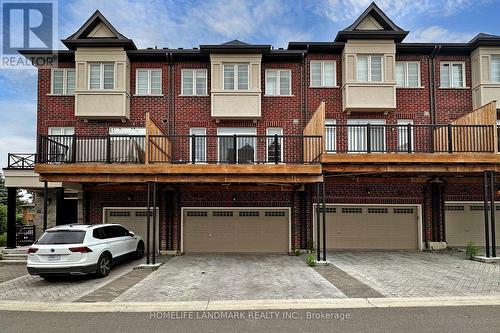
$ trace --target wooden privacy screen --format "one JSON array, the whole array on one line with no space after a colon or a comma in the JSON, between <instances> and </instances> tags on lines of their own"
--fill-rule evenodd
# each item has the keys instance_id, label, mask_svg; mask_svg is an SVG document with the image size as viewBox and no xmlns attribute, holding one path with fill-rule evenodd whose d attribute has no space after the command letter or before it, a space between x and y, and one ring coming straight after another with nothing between
<instances>
[{"instance_id":1,"label":"wooden privacy screen","mask_svg":"<svg viewBox=\"0 0 500 333\"><path fill-rule=\"evenodd\" d=\"M165 132L161 127L161 126L148 112L146 115L146 153L145 164L161 162L170 162L171 158L171 143L168 137Z\"/></svg>"},{"instance_id":2,"label":"wooden privacy screen","mask_svg":"<svg viewBox=\"0 0 500 333\"><path fill-rule=\"evenodd\" d=\"M320 136L322 139L320 144L308 144L307 138L304 138L303 152L305 161L314 161L319 158L324 151L325 147L323 145L325 134L325 103L326 102L322 101L304 129L302 134L305 136Z\"/></svg>"},{"instance_id":3,"label":"wooden privacy screen","mask_svg":"<svg viewBox=\"0 0 500 333\"><path fill-rule=\"evenodd\" d=\"M453 152L498 152L497 128L496 103L497 102L493 101L451 122L451 127L446 125L438 126L434 131L434 152L448 152L450 149ZM449 139L451 136L451 144Z\"/></svg>"}]
</instances>

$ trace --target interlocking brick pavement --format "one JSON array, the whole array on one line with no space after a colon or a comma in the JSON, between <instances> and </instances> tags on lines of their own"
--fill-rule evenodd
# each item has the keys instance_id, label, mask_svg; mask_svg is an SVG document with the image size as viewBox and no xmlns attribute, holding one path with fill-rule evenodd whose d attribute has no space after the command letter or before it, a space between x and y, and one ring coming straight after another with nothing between
<instances>
[{"instance_id":1,"label":"interlocking brick pavement","mask_svg":"<svg viewBox=\"0 0 500 333\"><path fill-rule=\"evenodd\" d=\"M162 266L156 271L114 300L115 301L143 302L152 301L184 301L266 299L333 298L345 297L346 296L314 270L306 266L304 258L287 256L271 255L186 255L174 258Z\"/></svg>"},{"instance_id":2,"label":"interlocking brick pavement","mask_svg":"<svg viewBox=\"0 0 500 333\"><path fill-rule=\"evenodd\" d=\"M389 297L432 296L464 296L487 295L500 295L500 265L488 264L467 260L463 254L415 252L337 252L329 254L327 259L336 266L382 294Z\"/></svg>"}]
</instances>

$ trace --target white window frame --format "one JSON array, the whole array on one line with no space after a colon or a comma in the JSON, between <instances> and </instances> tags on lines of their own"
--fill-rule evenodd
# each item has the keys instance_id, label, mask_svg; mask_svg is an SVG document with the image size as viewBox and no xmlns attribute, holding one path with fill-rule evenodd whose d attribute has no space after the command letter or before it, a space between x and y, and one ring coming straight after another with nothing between
<instances>
[{"instance_id":1,"label":"white window frame","mask_svg":"<svg viewBox=\"0 0 500 333\"><path fill-rule=\"evenodd\" d=\"M60 136L62 137L52 137L51 140L57 142L61 144L65 144L69 147L64 158L60 160L55 160L59 162L69 161L74 154L73 149L73 138L67 138L61 136L72 136L75 134L75 127L68 127L52 126L48 128L48 136ZM53 145L49 142L49 149L51 156L54 154L58 155L62 153L57 145ZM60 131L60 134L54 134L55 131Z\"/></svg>"},{"instance_id":2,"label":"white window frame","mask_svg":"<svg viewBox=\"0 0 500 333\"><path fill-rule=\"evenodd\" d=\"M420 88L422 87L421 82L421 66L420 61L396 61L396 68L398 64L403 64L404 68L404 83L402 86L398 85L396 80L396 87L399 88ZM411 64L409 63L416 64L417 64L418 71L417 86L411 86L409 85L408 64ZM396 69L395 75L396 77L397 75L397 71Z\"/></svg>"},{"instance_id":3,"label":"white window frame","mask_svg":"<svg viewBox=\"0 0 500 333\"><path fill-rule=\"evenodd\" d=\"M192 147L192 135L206 136L206 128L200 127L193 127L189 129L189 136L190 134L189 141L189 157L188 159L190 163L193 163L192 158L192 152L193 154ZM205 137L201 138L204 143L204 150L203 152L204 156L204 160L202 161L195 160L194 163L197 164L206 164L207 162L207 139L208 138ZM196 132L203 132L203 134L195 133ZM196 155L195 158L196 160Z\"/></svg>"},{"instance_id":4,"label":"white window frame","mask_svg":"<svg viewBox=\"0 0 500 333\"><path fill-rule=\"evenodd\" d=\"M292 96L292 71L288 69L266 69L265 72L265 96ZM288 72L290 76L290 83L289 87L288 92L287 94L281 94L281 73L284 72ZM268 89L268 75L271 71L276 73L276 86L277 90L276 93L270 93Z\"/></svg>"},{"instance_id":5,"label":"white window frame","mask_svg":"<svg viewBox=\"0 0 500 333\"><path fill-rule=\"evenodd\" d=\"M223 63L222 66L221 74L222 78L222 90L227 91L247 91L251 90L251 80L252 82L251 73L251 64L246 62L234 62L229 63ZM239 89L238 84L239 79L238 70L238 65L246 65L248 70L248 76L247 74L248 79L247 88L245 89ZM233 89L226 89L225 86L224 73L225 75L225 66L233 66L234 81L234 85Z\"/></svg>"},{"instance_id":6,"label":"white window frame","mask_svg":"<svg viewBox=\"0 0 500 333\"><path fill-rule=\"evenodd\" d=\"M207 96L208 94L208 73L207 69L182 69L181 72L181 96ZM205 74L205 90L203 94L197 94L196 91L196 73L198 72L204 72ZM186 72L192 72L193 78L193 85L192 90L190 93L184 91L184 73Z\"/></svg>"},{"instance_id":7,"label":"white window frame","mask_svg":"<svg viewBox=\"0 0 500 333\"><path fill-rule=\"evenodd\" d=\"M256 136L256 128L252 127L242 127L234 128L224 127L221 127L217 128L217 135L220 136L241 135L242 136ZM258 161L257 160L257 138L255 138L254 143L254 162ZM217 145L217 159L218 163L222 163L220 161L220 141L218 138ZM240 162L237 159L236 163ZM238 156L238 154L235 155Z\"/></svg>"},{"instance_id":8,"label":"white window frame","mask_svg":"<svg viewBox=\"0 0 500 333\"><path fill-rule=\"evenodd\" d=\"M347 125L368 125L366 124L375 125L385 125L386 121L383 119L347 119ZM351 150L349 149L351 146L351 136L350 129L353 127L348 127L348 153L358 153L362 154L368 152L358 151L362 149ZM382 152L373 150L373 143L372 146L372 153L382 153L386 151L387 146L386 137L387 133L386 128L384 128L383 139L383 147ZM363 135L365 136L365 141L362 141L364 145L366 142L366 130ZM356 143L360 141L355 141ZM368 147L363 147L366 149Z\"/></svg>"},{"instance_id":9,"label":"white window frame","mask_svg":"<svg viewBox=\"0 0 500 333\"><path fill-rule=\"evenodd\" d=\"M440 63L440 88L449 89L459 89L466 88L466 71L465 62L461 61L443 61L441 62ZM452 70L454 65L460 65L462 69L462 86L453 86L453 70ZM448 86L442 86L442 67L445 63L449 65L449 79L450 85Z\"/></svg>"},{"instance_id":10,"label":"white window frame","mask_svg":"<svg viewBox=\"0 0 500 333\"><path fill-rule=\"evenodd\" d=\"M266 136L272 136L276 135L269 132L275 131L279 131L278 137L278 141L280 148L280 161L277 163L281 164L285 162L283 162L284 154L284 145L283 132L283 128L281 127L268 127L270 128L266 128ZM266 141L266 162L270 164L275 164L275 162L271 162L269 159L269 145L274 142L274 137L268 137Z\"/></svg>"},{"instance_id":11,"label":"white window frame","mask_svg":"<svg viewBox=\"0 0 500 333\"><path fill-rule=\"evenodd\" d=\"M74 95L74 91L76 88L76 73L75 68L54 68L52 69L51 70L51 81L50 86L51 86L50 90L50 94L53 95L67 95L72 96ZM63 92L61 93L54 93L54 72L56 72L57 71L63 71ZM73 93L68 93L68 78L67 73L70 71L74 72L75 76L75 81L74 85Z\"/></svg>"},{"instance_id":12,"label":"white window frame","mask_svg":"<svg viewBox=\"0 0 500 333\"><path fill-rule=\"evenodd\" d=\"M357 56L356 63L356 77L358 82L361 82L380 83L384 82L384 55L382 54L360 54ZM372 81L372 57L380 57L381 59L381 80L379 81ZM359 69L358 58L361 57L367 57L367 80L360 80L359 75Z\"/></svg>"},{"instance_id":13,"label":"white window frame","mask_svg":"<svg viewBox=\"0 0 500 333\"><path fill-rule=\"evenodd\" d=\"M145 136L146 134L146 128L144 127L109 127L108 132L110 135L127 136L125 135L136 136Z\"/></svg>"},{"instance_id":14,"label":"white window frame","mask_svg":"<svg viewBox=\"0 0 500 333\"><path fill-rule=\"evenodd\" d=\"M493 69L492 62L493 64L493 59L498 60L496 61L500 62L500 54L492 54L490 57L490 82L492 83L499 84L500 82L500 77L498 77L498 80L494 80L493 73ZM499 65L500 67L500 64Z\"/></svg>"},{"instance_id":15,"label":"white window frame","mask_svg":"<svg viewBox=\"0 0 500 333\"><path fill-rule=\"evenodd\" d=\"M310 68L309 72L310 80L309 84L310 88L332 88L337 87L337 70L336 61L334 60L311 60L310 63ZM321 65L321 85L317 86L313 85L312 76L312 64L314 64L315 63L320 63ZM329 63L333 64L333 85L326 85L325 82L324 67L325 63Z\"/></svg>"},{"instance_id":16,"label":"white window frame","mask_svg":"<svg viewBox=\"0 0 500 333\"><path fill-rule=\"evenodd\" d=\"M116 72L116 63L114 62L109 62L103 61L105 62L89 62L88 65L88 90L97 91L101 90L110 91L115 90L117 85L116 78L117 77ZM105 64L109 64L113 65L113 88L104 88L104 66ZM93 64L99 64L100 66L99 78L100 80L99 88L91 88L91 65Z\"/></svg>"},{"instance_id":17,"label":"white window frame","mask_svg":"<svg viewBox=\"0 0 500 333\"><path fill-rule=\"evenodd\" d=\"M48 128L48 135L74 135L75 133L75 128L73 127L62 127L56 126L52 127L52 126ZM61 134L54 134L52 133L56 130L60 130L61 132Z\"/></svg>"},{"instance_id":18,"label":"white window frame","mask_svg":"<svg viewBox=\"0 0 500 333\"><path fill-rule=\"evenodd\" d=\"M325 149L327 153L336 153L337 149L337 140L336 134L337 128L335 127L329 131L331 132L326 131L326 126L325 129ZM336 125L336 120L334 119L326 119L325 121L325 125ZM333 144L333 146L329 146L329 143ZM331 135L331 138L329 138L329 135ZM332 149L327 149L330 148Z\"/></svg>"},{"instance_id":19,"label":"white window frame","mask_svg":"<svg viewBox=\"0 0 500 333\"><path fill-rule=\"evenodd\" d=\"M397 152L403 153L407 153L407 149L403 150L400 150L401 143L400 138L404 136L405 140L405 144L407 144L406 135L406 129L405 127L405 131L401 131L403 127L401 127L409 124L413 126L414 122L412 119L398 119L397 122ZM414 138L414 129L412 126L410 130L411 131L410 135L411 139L411 151L414 152L415 141Z\"/></svg>"},{"instance_id":20,"label":"white window frame","mask_svg":"<svg viewBox=\"0 0 500 333\"><path fill-rule=\"evenodd\" d=\"M162 96L163 94L162 68L137 68L136 70L136 74L135 78L136 88L135 95L140 96ZM161 90L159 94L154 94L152 93L151 74L152 71L159 72L160 74L160 90ZM142 71L147 71L148 75L147 89L147 93L139 93L139 72Z\"/></svg>"}]
</instances>

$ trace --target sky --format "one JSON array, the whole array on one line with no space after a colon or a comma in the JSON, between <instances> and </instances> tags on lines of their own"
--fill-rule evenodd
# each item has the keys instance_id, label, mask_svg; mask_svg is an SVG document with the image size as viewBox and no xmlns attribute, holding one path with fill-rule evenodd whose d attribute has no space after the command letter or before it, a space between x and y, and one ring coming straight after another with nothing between
<instances>
[{"instance_id":1,"label":"sky","mask_svg":"<svg viewBox=\"0 0 500 333\"><path fill-rule=\"evenodd\" d=\"M139 48L153 47L188 48L196 47L200 44L216 44L236 39L255 44L271 44L275 47L286 47L289 41L333 41L337 32L350 25L372 1L370 0L163 0L134 1L130 0L84 0L70 1L58 0L59 40L73 34L98 8L119 32L132 39ZM500 0L378 0L377 4L397 25L410 32L404 42L466 42L480 32L500 35L498 16L500 12ZM36 69L0 69L0 169L7 166L7 155L9 153L35 152L37 87L36 80L37 74ZM66 49L60 42L58 49Z\"/></svg>"}]
</instances>

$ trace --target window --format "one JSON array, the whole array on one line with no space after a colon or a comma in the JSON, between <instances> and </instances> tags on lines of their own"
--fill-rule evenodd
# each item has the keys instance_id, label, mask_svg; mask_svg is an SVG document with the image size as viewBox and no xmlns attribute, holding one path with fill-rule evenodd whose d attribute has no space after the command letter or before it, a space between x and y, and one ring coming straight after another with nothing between
<instances>
[{"instance_id":1,"label":"window","mask_svg":"<svg viewBox=\"0 0 500 333\"><path fill-rule=\"evenodd\" d=\"M347 120L348 130L348 152L385 152L385 120ZM370 124L370 132L368 135L368 124ZM370 138L368 143L368 137Z\"/></svg>"},{"instance_id":2,"label":"window","mask_svg":"<svg viewBox=\"0 0 500 333\"><path fill-rule=\"evenodd\" d=\"M51 94L62 95L73 95L75 88L75 69L52 69L52 75Z\"/></svg>"},{"instance_id":3,"label":"window","mask_svg":"<svg viewBox=\"0 0 500 333\"><path fill-rule=\"evenodd\" d=\"M224 90L249 90L249 64L223 64L223 74Z\"/></svg>"},{"instance_id":4,"label":"window","mask_svg":"<svg viewBox=\"0 0 500 333\"><path fill-rule=\"evenodd\" d=\"M146 128L144 127L110 127L109 130L109 134L111 135L128 136L126 135L135 136L145 136L146 134Z\"/></svg>"},{"instance_id":5,"label":"window","mask_svg":"<svg viewBox=\"0 0 500 333\"><path fill-rule=\"evenodd\" d=\"M162 74L161 69L137 69L136 74L136 95L162 95Z\"/></svg>"},{"instance_id":6,"label":"window","mask_svg":"<svg viewBox=\"0 0 500 333\"><path fill-rule=\"evenodd\" d=\"M500 83L500 55L492 55L491 58L491 81L496 83Z\"/></svg>"},{"instance_id":7,"label":"window","mask_svg":"<svg viewBox=\"0 0 500 333\"><path fill-rule=\"evenodd\" d=\"M311 61L310 66L310 87L336 87L336 61Z\"/></svg>"},{"instance_id":8,"label":"window","mask_svg":"<svg viewBox=\"0 0 500 333\"><path fill-rule=\"evenodd\" d=\"M266 70L266 95L273 96L291 96L291 70Z\"/></svg>"},{"instance_id":9,"label":"window","mask_svg":"<svg viewBox=\"0 0 500 333\"><path fill-rule=\"evenodd\" d=\"M411 62L398 61L396 64L396 87L410 87L412 88L421 86L420 75L420 62Z\"/></svg>"},{"instance_id":10,"label":"window","mask_svg":"<svg viewBox=\"0 0 500 333\"><path fill-rule=\"evenodd\" d=\"M267 138L267 162L272 163L278 163L283 161L283 128L267 128L266 132Z\"/></svg>"},{"instance_id":11,"label":"window","mask_svg":"<svg viewBox=\"0 0 500 333\"><path fill-rule=\"evenodd\" d=\"M190 137L190 153L189 160L193 163L193 145L194 143L195 157L194 162L207 162L206 157L206 128L190 128L189 134L195 138Z\"/></svg>"},{"instance_id":12,"label":"window","mask_svg":"<svg viewBox=\"0 0 500 333\"><path fill-rule=\"evenodd\" d=\"M89 63L89 89L99 90L110 89L114 89L114 63Z\"/></svg>"},{"instance_id":13,"label":"window","mask_svg":"<svg viewBox=\"0 0 500 333\"><path fill-rule=\"evenodd\" d=\"M54 230L52 231L46 231L37 242L37 244L42 245L49 245L70 244L81 244L85 238L86 232L79 230Z\"/></svg>"},{"instance_id":14,"label":"window","mask_svg":"<svg viewBox=\"0 0 500 333\"><path fill-rule=\"evenodd\" d=\"M453 62L442 62L440 66L440 80L441 82L440 87L445 88L458 88L465 87L464 72L464 63L460 62L459 63Z\"/></svg>"},{"instance_id":15,"label":"window","mask_svg":"<svg viewBox=\"0 0 500 333\"><path fill-rule=\"evenodd\" d=\"M357 80L367 82L383 82L383 72L382 55L357 55Z\"/></svg>"},{"instance_id":16,"label":"window","mask_svg":"<svg viewBox=\"0 0 500 333\"><path fill-rule=\"evenodd\" d=\"M207 95L207 69L182 69L182 90L181 94L186 96L195 95Z\"/></svg>"},{"instance_id":17,"label":"window","mask_svg":"<svg viewBox=\"0 0 500 333\"><path fill-rule=\"evenodd\" d=\"M326 141L325 143L326 151L327 153L336 151L336 129L335 124L336 126L336 120L328 119L324 121L326 126L325 131L325 137Z\"/></svg>"},{"instance_id":18,"label":"window","mask_svg":"<svg viewBox=\"0 0 500 333\"><path fill-rule=\"evenodd\" d=\"M413 127L409 127L406 125L413 125L413 120L398 120L397 123L398 142L397 151L400 152L408 152L409 144L409 139L411 142L411 151L413 151L414 144L413 135Z\"/></svg>"},{"instance_id":19,"label":"window","mask_svg":"<svg viewBox=\"0 0 500 333\"><path fill-rule=\"evenodd\" d=\"M218 135L222 137L218 137L218 161L221 163L237 163L241 164L246 163L254 163L256 151L256 128L218 128ZM236 142L236 147L234 147L235 140L233 135L237 135Z\"/></svg>"}]
</instances>

